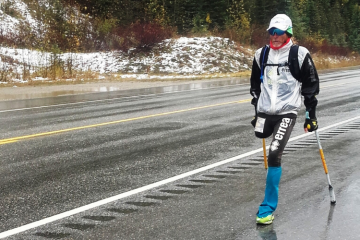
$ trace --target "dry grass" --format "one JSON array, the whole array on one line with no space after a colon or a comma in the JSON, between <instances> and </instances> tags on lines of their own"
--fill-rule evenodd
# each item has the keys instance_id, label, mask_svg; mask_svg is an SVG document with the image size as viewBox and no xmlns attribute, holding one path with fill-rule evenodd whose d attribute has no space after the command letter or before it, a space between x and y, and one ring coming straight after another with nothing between
<instances>
[{"instance_id":1,"label":"dry grass","mask_svg":"<svg viewBox=\"0 0 360 240\"><path fill-rule=\"evenodd\" d=\"M222 73L204 74L194 75L190 78L184 78L184 76L180 75L167 75L172 77L170 78L154 78L144 81L170 81L168 80L185 81L191 80L206 79L225 78L242 77L246 77L250 76L251 72L252 71L242 71L244 72L228 73Z\"/></svg>"},{"instance_id":2,"label":"dry grass","mask_svg":"<svg viewBox=\"0 0 360 240\"><path fill-rule=\"evenodd\" d=\"M69 79L43 80L30 80L26 82L9 81L10 84L0 84L0 87L11 87L15 84L20 87L23 86L39 86L62 85L81 84L101 82L131 82L135 81L152 82L180 81L184 81L206 79L226 78L243 77L249 77L251 73L250 71L243 71L245 72L229 73L206 74L198 75L194 75L189 78L186 78L182 75L165 75L169 78L162 78L154 76L153 78L143 79L140 80L135 78L124 78L117 74L108 74L103 78L99 79L99 73L89 72L75 74L76 77Z\"/></svg>"},{"instance_id":3,"label":"dry grass","mask_svg":"<svg viewBox=\"0 0 360 240\"><path fill-rule=\"evenodd\" d=\"M318 70L322 70L340 68L356 66L360 66L360 55L359 57L357 53L352 56L346 57L340 56L336 57L327 55L318 54L314 54L312 57L316 67Z\"/></svg>"}]
</instances>

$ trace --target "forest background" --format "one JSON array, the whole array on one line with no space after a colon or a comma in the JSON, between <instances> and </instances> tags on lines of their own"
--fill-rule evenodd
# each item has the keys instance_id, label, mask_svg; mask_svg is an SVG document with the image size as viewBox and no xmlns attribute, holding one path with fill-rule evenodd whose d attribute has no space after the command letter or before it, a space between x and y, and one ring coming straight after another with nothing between
<instances>
[{"instance_id":1,"label":"forest background","mask_svg":"<svg viewBox=\"0 0 360 240\"><path fill-rule=\"evenodd\" d=\"M38 0L23 0L40 24L35 27L25 23L19 25L16 32L0 32L0 40L1 46L32 49L49 52L54 54L52 67L57 66L65 75L64 63L56 59L56 54L69 52L78 53L101 51L120 51L127 52L131 49L144 53L151 51L154 46L166 39L177 38L181 36L192 37L215 36L229 39L237 44L255 49L268 42L268 34L265 30L271 18L278 13L284 13L290 16L293 22L294 40L309 49L312 54L352 57L357 61L360 50L360 0L218 0L214 1L198 0ZM13 6L14 2L10 0L1 0L0 9L3 13L16 18L24 18Z\"/></svg>"}]
</instances>

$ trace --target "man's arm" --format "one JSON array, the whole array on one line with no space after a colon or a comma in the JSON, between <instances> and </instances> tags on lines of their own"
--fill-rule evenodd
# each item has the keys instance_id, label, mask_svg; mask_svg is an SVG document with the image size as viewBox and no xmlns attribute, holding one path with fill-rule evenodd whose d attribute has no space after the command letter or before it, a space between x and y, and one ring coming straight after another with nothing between
<instances>
[{"instance_id":1,"label":"man's arm","mask_svg":"<svg viewBox=\"0 0 360 240\"><path fill-rule=\"evenodd\" d=\"M251 84L250 93L253 97L251 104L255 106L255 112L256 110L257 102L261 92L261 86L260 88L261 82L260 78L261 74L261 70L257 62L256 63L256 58L254 57L252 68L252 71L250 81Z\"/></svg>"},{"instance_id":2,"label":"man's arm","mask_svg":"<svg viewBox=\"0 0 360 240\"><path fill-rule=\"evenodd\" d=\"M301 71L302 87L301 92L304 97L304 103L305 105L307 110L309 110L310 118L316 118L315 111L318 102L315 96L318 95L319 91L319 79L315 66L311 57L309 53L307 53L302 64Z\"/></svg>"},{"instance_id":3,"label":"man's arm","mask_svg":"<svg viewBox=\"0 0 360 240\"><path fill-rule=\"evenodd\" d=\"M304 102L306 110L309 114L309 119L305 119L305 123L304 127L306 133L307 130L312 131L317 129L316 107L318 102L316 96L319 92L319 78L315 66L311 57L308 52L305 56L301 69L301 73L302 87L301 92L304 97ZM310 129L309 126L307 126L310 125Z\"/></svg>"},{"instance_id":4,"label":"man's arm","mask_svg":"<svg viewBox=\"0 0 360 240\"><path fill-rule=\"evenodd\" d=\"M253 97L251 103L254 107L255 109L255 113L254 117L251 122L254 128L255 127L257 119L257 107L258 99L260 95L261 91L261 86L260 88L261 82L260 78L261 72L261 70L257 62L256 61L256 54L253 61L252 71L250 81L251 85L250 89L250 93Z\"/></svg>"}]
</instances>

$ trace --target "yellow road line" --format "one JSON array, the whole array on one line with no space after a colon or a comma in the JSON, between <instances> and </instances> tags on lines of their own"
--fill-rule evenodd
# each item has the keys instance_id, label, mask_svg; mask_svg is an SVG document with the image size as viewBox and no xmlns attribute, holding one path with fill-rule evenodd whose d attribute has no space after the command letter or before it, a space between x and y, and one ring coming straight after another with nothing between
<instances>
[{"instance_id":1,"label":"yellow road line","mask_svg":"<svg viewBox=\"0 0 360 240\"><path fill-rule=\"evenodd\" d=\"M72 128L65 129L54 131L46 132L35 134L22 136L0 140L0 145L2 145L16 142L20 140L24 140L33 138L38 137L47 136L62 133L79 130L98 127L103 126L120 123L138 120L156 117L185 112L197 110L214 107L232 104L249 102L252 100L250 99L244 99L246 100L235 101L216 104L198 107L191 108L162 113L137 117L114 121L97 124L83 126ZM326 88L340 85L344 85L346 83L339 83L341 84L336 84L322 87L322 88Z\"/></svg>"},{"instance_id":2,"label":"yellow road line","mask_svg":"<svg viewBox=\"0 0 360 240\"><path fill-rule=\"evenodd\" d=\"M185 112L197 110L214 107L232 104L249 102L252 100L250 99L244 99L246 100L235 101L216 104L198 107L191 108L162 113L155 114L126 119L108 122L97 124L83 126L72 128L65 129L54 131L46 132L35 134L22 136L0 140L0 145L2 145L16 142L20 140L24 140L33 138L38 137L47 136L62 133L79 130L98 127L103 126L120 123L138 120L156 117ZM325 88L347 84L345 83L340 83L322 87L320 88Z\"/></svg>"},{"instance_id":3,"label":"yellow road line","mask_svg":"<svg viewBox=\"0 0 360 240\"><path fill-rule=\"evenodd\" d=\"M40 133L22 136L0 140L0 145L17 142L17 141L22 140L29 139L37 137L47 136L62 133L79 130L98 127L103 126L120 123L127 122L144 119L162 116L179 113L197 110L226 105L240 103L250 102L252 100L250 99L244 99L246 100L235 101L216 104L186 109L179 110L168 112L149 115L126 119L96 124L83 126L72 128L65 129L54 131Z\"/></svg>"},{"instance_id":4,"label":"yellow road line","mask_svg":"<svg viewBox=\"0 0 360 240\"><path fill-rule=\"evenodd\" d=\"M18 141L16 140L8 140L8 142L5 138L4 141L2 139L0 145L2 144L13 143Z\"/></svg>"}]
</instances>

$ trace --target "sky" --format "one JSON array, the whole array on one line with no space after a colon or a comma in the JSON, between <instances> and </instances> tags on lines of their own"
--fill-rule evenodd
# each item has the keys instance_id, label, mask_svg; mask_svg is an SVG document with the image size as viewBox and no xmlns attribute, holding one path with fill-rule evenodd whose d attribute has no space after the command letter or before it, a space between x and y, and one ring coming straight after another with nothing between
<instances>
[{"instance_id":1,"label":"sky","mask_svg":"<svg viewBox=\"0 0 360 240\"><path fill-rule=\"evenodd\" d=\"M114 74L122 78L133 78L137 79L158 78L179 78L179 76L186 78L190 78L200 74L200 75L223 73L232 73L250 69L254 52L250 49L246 49L241 46L238 46L228 39L216 37L207 37L191 38L181 37L177 39L168 39L156 45L157 53L151 52L147 54L135 54L130 58L128 53L117 51L85 53L65 53L57 56L65 62L71 60L73 69L80 71L90 71L98 73L99 78L105 78L106 74ZM0 46L0 56L7 58L6 62L0 60L0 71L6 71L11 70L18 73L14 80L23 82L28 80L22 78L22 73L25 66L32 73L42 68L49 66L50 60L53 56L49 53L26 49L17 49ZM24 17L24 19L16 19L4 13L0 10L0 31L7 33L16 33L16 29L21 20L27 23L34 29L42 25L31 17L30 11L27 6L20 0L14 0L14 6ZM31 80L43 80L40 76Z\"/></svg>"}]
</instances>

